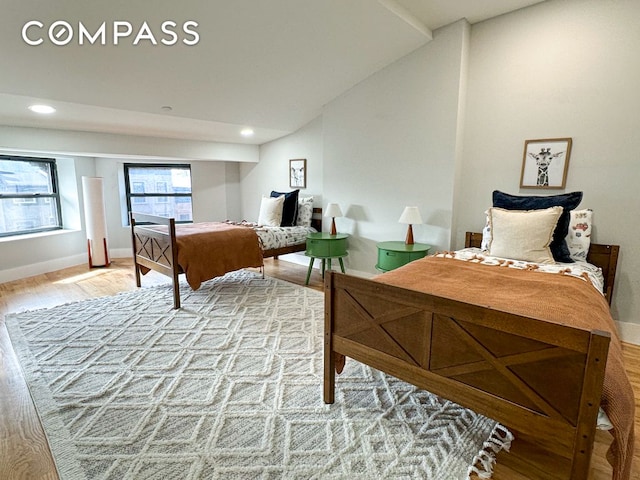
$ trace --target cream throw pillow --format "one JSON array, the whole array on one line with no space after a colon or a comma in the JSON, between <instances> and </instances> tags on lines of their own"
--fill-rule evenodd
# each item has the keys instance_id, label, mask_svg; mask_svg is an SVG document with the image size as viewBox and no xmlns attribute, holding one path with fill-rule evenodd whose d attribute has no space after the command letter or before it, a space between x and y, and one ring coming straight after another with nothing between
<instances>
[{"instance_id":1,"label":"cream throw pillow","mask_svg":"<svg viewBox=\"0 0 640 480\"><path fill-rule=\"evenodd\" d=\"M258 219L258 224L262 226L280 226L282 220L283 208L285 197L284 195L276 197L268 197L263 194Z\"/></svg>"},{"instance_id":2,"label":"cream throw pillow","mask_svg":"<svg viewBox=\"0 0 640 480\"><path fill-rule=\"evenodd\" d=\"M553 237L553 233L559 218L563 211L562 207L557 206L539 210L508 210L495 207L489 208L489 221L492 235L492 239L489 248L489 255L505 258L541 263L555 263L549 247Z\"/></svg>"}]
</instances>

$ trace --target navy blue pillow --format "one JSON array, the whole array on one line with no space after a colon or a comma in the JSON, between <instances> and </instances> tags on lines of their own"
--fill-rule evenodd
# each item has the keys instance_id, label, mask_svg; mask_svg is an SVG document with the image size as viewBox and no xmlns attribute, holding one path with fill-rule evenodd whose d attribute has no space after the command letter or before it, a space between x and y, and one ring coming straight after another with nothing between
<instances>
[{"instance_id":1,"label":"navy blue pillow","mask_svg":"<svg viewBox=\"0 0 640 480\"><path fill-rule=\"evenodd\" d=\"M295 226L296 224L298 208L298 201L299 189L291 192L280 192L272 191L270 195L272 197L278 197L284 194L285 198L283 208L283 213L281 222L280 226Z\"/></svg>"},{"instance_id":2,"label":"navy blue pillow","mask_svg":"<svg viewBox=\"0 0 640 480\"><path fill-rule=\"evenodd\" d=\"M536 210L549 208L555 206L559 206L563 207L563 211L557 222L550 248L552 254L555 261L567 263L573 263L565 238L568 232L570 220L570 211L576 208L582 200L583 192L573 192L564 194L548 196L517 196L508 194L495 190L493 193L493 206L511 210Z\"/></svg>"}]
</instances>

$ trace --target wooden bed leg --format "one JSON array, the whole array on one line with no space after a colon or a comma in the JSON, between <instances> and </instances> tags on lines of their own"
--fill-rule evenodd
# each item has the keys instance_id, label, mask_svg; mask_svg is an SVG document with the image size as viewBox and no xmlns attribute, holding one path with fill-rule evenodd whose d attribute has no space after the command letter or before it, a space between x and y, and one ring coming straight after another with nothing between
<instances>
[{"instance_id":1,"label":"wooden bed leg","mask_svg":"<svg viewBox=\"0 0 640 480\"><path fill-rule=\"evenodd\" d=\"M336 372L335 367L336 355L333 351L332 346L332 330L331 307L332 300L331 295L333 279L333 275L329 272L325 279L325 315L324 338L324 402L328 404L334 403L335 389L335 378Z\"/></svg>"},{"instance_id":2,"label":"wooden bed leg","mask_svg":"<svg viewBox=\"0 0 640 480\"><path fill-rule=\"evenodd\" d=\"M181 305L180 301L179 282L177 276L175 276L173 280L173 297L174 309L179 309Z\"/></svg>"},{"instance_id":3,"label":"wooden bed leg","mask_svg":"<svg viewBox=\"0 0 640 480\"><path fill-rule=\"evenodd\" d=\"M136 286L140 288L141 286L141 277L139 265L134 260L135 270L135 274Z\"/></svg>"},{"instance_id":4,"label":"wooden bed leg","mask_svg":"<svg viewBox=\"0 0 640 480\"><path fill-rule=\"evenodd\" d=\"M584 385L580 406L579 422L577 428L572 463L571 480L578 480L588 477L593 446L596 430L596 426L600 396L597 392L602 392L605 370L603 366L599 371L599 375L594 375L592 370L585 372ZM609 335L605 332L597 332L602 335L591 334L587 362L597 372L597 366L606 363L610 340Z\"/></svg>"},{"instance_id":5,"label":"wooden bed leg","mask_svg":"<svg viewBox=\"0 0 640 480\"><path fill-rule=\"evenodd\" d=\"M137 261L137 253L136 242L135 227L136 223L134 215L132 212L129 212L129 220L130 224L133 254L134 269L135 275L136 285L139 289L141 286L141 276L140 269L139 265Z\"/></svg>"}]
</instances>

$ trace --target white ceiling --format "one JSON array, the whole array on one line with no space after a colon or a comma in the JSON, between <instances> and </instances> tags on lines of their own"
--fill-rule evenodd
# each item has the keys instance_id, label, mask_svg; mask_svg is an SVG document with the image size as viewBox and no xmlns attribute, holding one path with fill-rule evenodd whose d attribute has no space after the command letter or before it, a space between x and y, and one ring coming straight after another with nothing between
<instances>
[{"instance_id":1,"label":"white ceiling","mask_svg":"<svg viewBox=\"0 0 640 480\"><path fill-rule=\"evenodd\" d=\"M474 23L540 2L541 0L113 0L99 2L92 0L2 0L2 17L0 21L0 57L3 70L0 76L0 125L51 128L223 142L261 144L292 132L320 114L323 106L365 78L431 40L429 32L463 18ZM185 21L194 20L200 40L195 46L159 44L164 35L159 27L166 20L176 21L180 38L193 39L178 29ZM55 46L47 37L48 26L61 19L72 25L76 35L69 45ZM104 21L107 26L107 45L77 45L79 21L93 34ZM135 27L132 35L112 44L113 21L128 21ZM29 29L30 38L44 37L42 46L26 45L20 32L27 21L40 20L46 27ZM52 116L38 116L25 108L33 102L49 103L58 109ZM133 46L135 35L145 20L159 43L154 46L147 39ZM239 136L240 128L253 127L256 133L250 140ZM173 107L168 113L163 106Z\"/></svg>"}]
</instances>

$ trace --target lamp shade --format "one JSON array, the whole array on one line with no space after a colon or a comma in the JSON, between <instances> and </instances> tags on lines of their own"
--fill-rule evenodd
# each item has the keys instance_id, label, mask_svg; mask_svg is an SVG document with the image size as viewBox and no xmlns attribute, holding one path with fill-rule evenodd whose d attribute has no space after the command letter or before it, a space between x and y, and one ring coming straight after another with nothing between
<instances>
[{"instance_id":1,"label":"lamp shade","mask_svg":"<svg viewBox=\"0 0 640 480\"><path fill-rule=\"evenodd\" d=\"M422 223L422 219L418 207L412 206L406 206L399 220L399 223L410 224L418 224Z\"/></svg>"},{"instance_id":2,"label":"lamp shade","mask_svg":"<svg viewBox=\"0 0 640 480\"><path fill-rule=\"evenodd\" d=\"M326 208L324 216L329 217L342 217L342 213L340 208L338 204L336 203L329 203Z\"/></svg>"}]
</instances>

